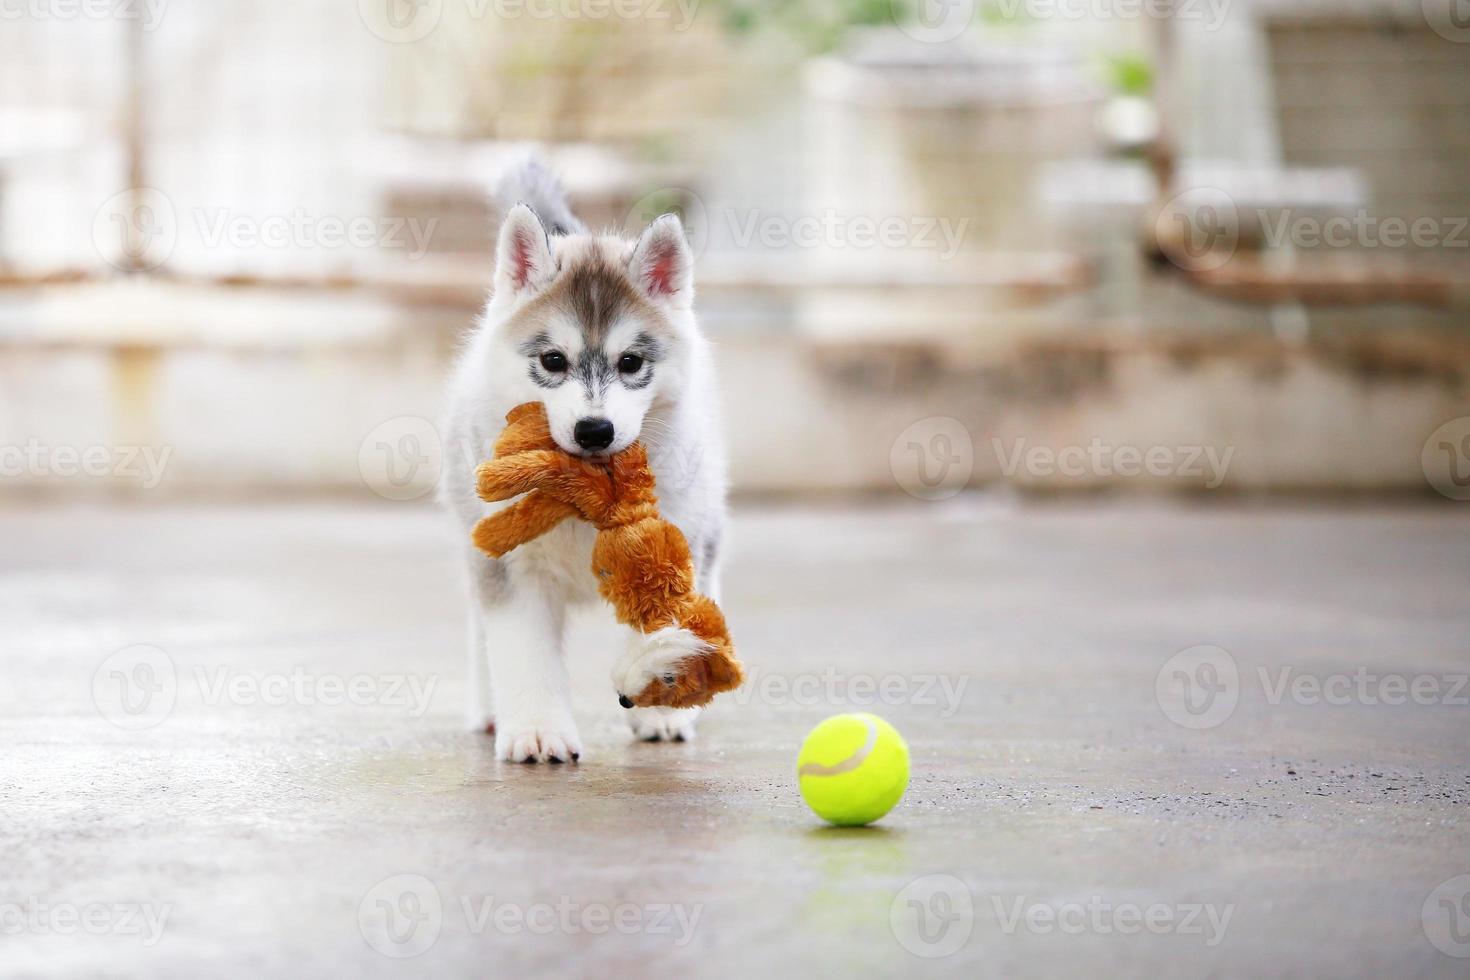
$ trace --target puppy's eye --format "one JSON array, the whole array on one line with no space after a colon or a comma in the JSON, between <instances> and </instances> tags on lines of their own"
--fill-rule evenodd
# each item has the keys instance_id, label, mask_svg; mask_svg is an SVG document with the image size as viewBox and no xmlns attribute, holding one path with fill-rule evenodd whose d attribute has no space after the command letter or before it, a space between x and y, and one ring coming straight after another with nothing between
<instances>
[{"instance_id":1,"label":"puppy's eye","mask_svg":"<svg viewBox=\"0 0 1470 980\"><path fill-rule=\"evenodd\" d=\"M630 374L635 373L640 370L645 360L639 355L629 353L621 356L618 362L618 369L621 373Z\"/></svg>"},{"instance_id":2,"label":"puppy's eye","mask_svg":"<svg viewBox=\"0 0 1470 980\"><path fill-rule=\"evenodd\" d=\"M539 356L540 364L546 370L553 373L561 373L567 369L567 359L561 351L548 351Z\"/></svg>"}]
</instances>

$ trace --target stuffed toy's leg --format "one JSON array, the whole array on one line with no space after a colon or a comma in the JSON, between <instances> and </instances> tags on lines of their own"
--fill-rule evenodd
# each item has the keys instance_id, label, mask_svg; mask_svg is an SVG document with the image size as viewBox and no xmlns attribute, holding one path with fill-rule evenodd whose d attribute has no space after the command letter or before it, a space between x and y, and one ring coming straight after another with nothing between
<instances>
[{"instance_id":1,"label":"stuffed toy's leg","mask_svg":"<svg viewBox=\"0 0 1470 980\"><path fill-rule=\"evenodd\" d=\"M595 524L598 516L608 513L615 506L616 494L611 475L605 467L597 463L575 459L557 450L531 450L482 463L477 469L477 492L481 499L492 501L505 500L533 490L543 490L547 494L570 505L584 518Z\"/></svg>"},{"instance_id":2,"label":"stuffed toy's leg","mask_svg":"<svg viewBox=\"0 0 1470 980\"><path fill-rule=\"evenodd\" d=\"M575 515L576 511L569 505L549 497L538 491L533 491L515 503L479 521L472 532L472 540L476 547L493 557L500 558L522 544L542 536L566 519Z\"/></svg>"},{"instance_id":3,"label":"stuffed toy's leg","mask_svg":"<svg viewBox=\"0 0 1470 980\"><path fill-rule=\"evenodd\" d=\"M691 594L677 621L647 633L637 633L624 656L614 668L613 682L625 707L653 707L686 708L706 705L716 694L735 689L744 681L743 669L735 657L732 643L722 614L713 601L699 594Z\"/></svg>"},{"instance_id":4,"label":"stuffed toy's leg","mask_svg":"<svg viewBox=\"0 0 1470 980\"><path fill-rule=\"evenodd\" d=\"M549 495L538 489L543 486L564 491L571 486L592 506L605 506L608 480L601 467L571 459L557 448L551 438L543 408L536 403L517 407L507 417L507 426L495 444L496 457L477 468L477 494L486 501L500 501L524 494L525 498L479 521L471 535L476 547L497 558L546 533L579 510L572 502Z\"/></svg>"},{"instance_id":5,"label":"stuffed toy's leg","mask_svg":"<svg viewBox=\"0 0 1470 980\"><path fill-rule=\"evenodd\" d=\"M687 542L676 526L656 518L648 518L600 533L593 549L594 569L599 574L599 591L612 605L619 620L636 630L626 654L613 669L613 680L623 706L686 708L707 704L716 694L736 688L744 680L723 615L714 601L693 591L693 570Z\"/></svg>"},{"instance_id":6,"label":"stuffed toy's leg","mask_svg":"<svg viewBox=\"0 0 1470 980\"><path fill-rule=\"evenodd\" d=\"M543 408L537 403L528 403L512 410L507 416L507 424L495 443L495 460L477 469L477 494L487 501L501 501L525 492L538 465L559 458ZM481 520L472 531L472 540L476 547L496 558L502 557L517 547L544 534L575 513L574 508L533 490L521 500Z\"/></svg>"}]
</instances>

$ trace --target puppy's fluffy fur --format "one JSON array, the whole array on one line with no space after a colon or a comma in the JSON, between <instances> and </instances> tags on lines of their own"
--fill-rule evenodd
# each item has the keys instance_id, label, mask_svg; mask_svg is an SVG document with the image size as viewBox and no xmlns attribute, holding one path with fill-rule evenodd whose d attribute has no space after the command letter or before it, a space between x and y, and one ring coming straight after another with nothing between
<instances>
[{"instance_id":1,"label":"puppy's fluffy fur","mask_svg":"<svg viewBox=\"0 0 1470 980\"><path fill-rule=\"evenodd\" d=\"M572 215L554 179L533 160L511 173L500 196L513 203L500 228L493 294L462 353L450 384L444 500L460 526L470 586L469 715L474 728L495 731L497 757L510 761L573 761L583 754L570 703L564 634L567 605L597 599L590 564L594 529L573 521L497 560L470 545L471 528L498 505L483 504L475 494L475 465L488 457L510 408L529 401L544 402L554 440L571 454L615 453L638 439L647 447L663 515L683 532L694 556L697 590L718 601L720 548L725 520L725 460L718 424L711 355L693 314L692 259L678 218L669 214L654 221L636 241L610 234L590 235ZM635 736L647 739L691 738L697 709L634 708L627 712ZM645 644L679 642L667 636L642 638L630 631L629 648L619 656L606 653L615 680L607 704L638 692L621 690L630 664L646 656ZM588 450L578 443L577 422L597 419L612 423L611 443Z\"/></svg>"}]
</instances>

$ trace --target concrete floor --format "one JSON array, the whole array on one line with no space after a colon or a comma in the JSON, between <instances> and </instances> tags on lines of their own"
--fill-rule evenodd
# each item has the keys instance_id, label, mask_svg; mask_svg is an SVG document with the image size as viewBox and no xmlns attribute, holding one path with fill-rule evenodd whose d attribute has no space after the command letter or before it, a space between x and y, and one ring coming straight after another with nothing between
<instances>
[{"instance_id":1,"label":"concrete floor","mask_svg":"<svg viewBox=\"0 0 1470 980\"><path fill-rule=\"evenodd\" d=\"M1018 506L986 497L864 510L745 508L738 518L724 601L754 679L750 694L722 699L691 744L631 744L607 680L611 628L593 617L575 625L573 665L586 758L579 766L497 766L486 738L461 730L462 608L443 519L418 505L0 510L0 603L5 669L0 680L0 974L62 976L720 975L1270 976L1465 977L1469 972L1470 872L1470 689L1456 688L1470 668L1470 510L1451 506L1218 508L1093 502ZM792 760L805 729L873 693L913 747L914 773L907 799L873 830L824 830L796 796ZM1180 675L1208 682L1221 700L1183 705L1172 686ZM1392 676L1418 686L1419 703L1401 704Z\"/></svg>"}]
</instances>

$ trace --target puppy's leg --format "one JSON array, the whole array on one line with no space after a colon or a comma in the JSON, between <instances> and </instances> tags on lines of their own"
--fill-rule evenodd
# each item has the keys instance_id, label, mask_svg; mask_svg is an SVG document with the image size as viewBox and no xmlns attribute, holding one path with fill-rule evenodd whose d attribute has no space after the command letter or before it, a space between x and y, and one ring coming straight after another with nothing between
<instances>
[{"instance_id":1,"label":"puppy's leg","mask_svg":"<svg viewBox=\"0 0 1470 980\"><path fill-rule=\"evenodd\" d=\"M466 717L470 730L488 734L495 734L494 702L485 637L483 616L478 603L472 603L468 620L468 632L469 636L468 657Z\"/></svg>"},{"instance_id":2,"label":"puppy's leg","mask_svg":"<svg viewBox=\"0 0 1470 980\"><path fill-rule=\"evenodd\" d=\"M490 669L494 684L496 724L496 752L499 759L515 762L570 762L579 759L582 748L571 713L569 680L562 650L564 627L564 600L548 584L532 576L518 576L511 570L505 602L485 612L484 625Z\"/></svg>"},{"instance_id":3,"label":"puppy's leg","mask_svg":"<svg viewBox=\"0 0 1470 980\"><path fill-rule=\"evenodd\" d=\"M495 729L494 701L484 628L485 611L504 602L506 589L505 572L500 563L470 549L466 554L470 596L468 622L468 636L466 698L466 719L470 730L493 734Z\"/></svg>"},{"instance_id":4,"label":"puppy's leg","mask_svg":"<svg viewBox=\"0 0 1470 980\"><path fill-rule=\"evenodd\" d=\"M722 551L723 527L717 526L712 533L700 542L698 548L694 549L696 569L696 590L718 604L721 598Z\"/></svg>"}]
</instances>

